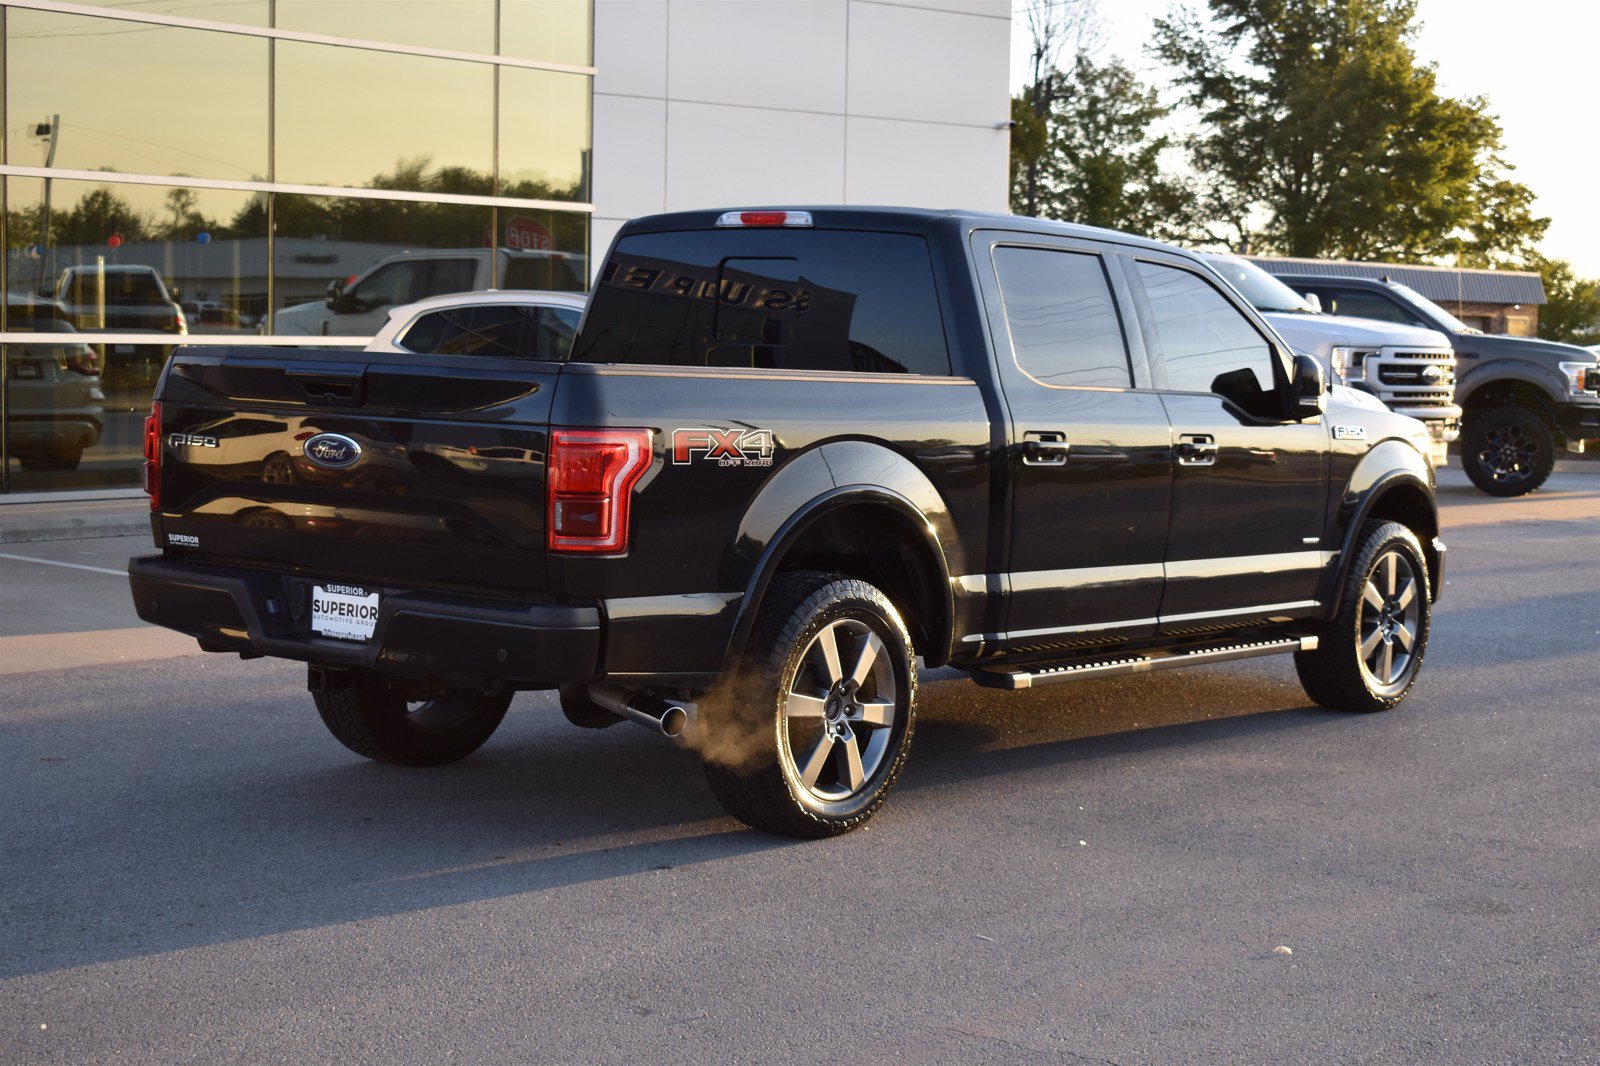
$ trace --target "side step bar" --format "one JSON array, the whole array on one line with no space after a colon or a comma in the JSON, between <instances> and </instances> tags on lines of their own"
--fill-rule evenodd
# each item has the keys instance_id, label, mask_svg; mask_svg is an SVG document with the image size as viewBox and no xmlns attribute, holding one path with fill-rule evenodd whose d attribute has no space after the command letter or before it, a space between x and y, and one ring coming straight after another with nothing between
<instances>
[{"instance_id":1,"label":"side step bar","mask_svg":"<svg viewBox=\"0 0 1600 1066\"><path fill-rule=\"evenodd\" d=\"M997 666L975 670L972 675L982 686L1019 690L1090 678L1104 677L1235 660L1290 652L1315 650L1318 644L1317 636L1293 638L1181 650L1120 655L1094 659Z\"/></svg>"}]
</instances>

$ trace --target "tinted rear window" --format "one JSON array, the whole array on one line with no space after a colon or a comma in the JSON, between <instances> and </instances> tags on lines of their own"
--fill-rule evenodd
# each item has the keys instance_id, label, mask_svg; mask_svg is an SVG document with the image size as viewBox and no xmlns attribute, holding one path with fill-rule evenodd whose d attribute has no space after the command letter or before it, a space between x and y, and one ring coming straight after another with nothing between
<instances>
[{"instance_id":1,"label":"tinted rear window","mask_svg":"<svg viewBox=\"0 0 1600 1066\"><path fill-rule=\"evenodd\" d=\"M573 361L640 364L936 374L950 374L949 358L926 243L918 236L879 233L778 230L722 230L701 232L635 235L621 241L602 270Z\"/></svg>"}]
</instances>

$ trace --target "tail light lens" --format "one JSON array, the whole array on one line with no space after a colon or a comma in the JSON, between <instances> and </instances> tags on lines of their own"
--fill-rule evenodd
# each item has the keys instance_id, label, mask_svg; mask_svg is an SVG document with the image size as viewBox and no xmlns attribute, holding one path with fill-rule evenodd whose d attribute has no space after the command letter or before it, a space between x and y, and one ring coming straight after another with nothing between
<instances>
[{"instance_id":1,"label":"tail light lens","mask_svg":"<svg viewBox=\"0 0 1600 1066\"><path fill-rule=\"evenodd\" d=\"M631 494L652 461L650 429L623 429L553 429L551 437L548 471L547 545L550 551L601 553L625 552L629 538Z\"/></svg>"},{"instance_id":2,"label":"tail light lens","mask_svg":"<svg viewBox=\"0 0 1600 1066\"><path fill-rule=\"evenodd\" d=\"M150 509L154 511L159 510L161 501L161 450L160 443L161 421L161 407L159 402L154 402L144 424L143 445L144 460L143 475L144 491L150 496Z\"/></svg>"},{"instance_id":3,"label":"tail light lens","mask_svg":"<svg viewBox=\"0 0 1600 1066\"><path fill-rule=\"evenodd\" d=\"M99 372L98 356L93 350L86 347L70 351L66 356L64 362L65 369L84 376L97 376Z\"/></svg>"}]
</instances>

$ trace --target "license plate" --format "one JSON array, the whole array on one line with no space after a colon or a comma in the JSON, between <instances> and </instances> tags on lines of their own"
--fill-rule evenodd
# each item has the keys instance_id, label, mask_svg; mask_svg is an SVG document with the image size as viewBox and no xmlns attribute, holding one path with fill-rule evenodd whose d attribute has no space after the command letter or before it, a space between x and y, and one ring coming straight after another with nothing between
<instances>
[{"instance_id":1,"label":"license plate","mask_svg":"<svg viewBox=\"0 0 1600 1066\"><path fill-rule=\"evenodd\" d=\"M374 633L379 612L380 593L355 586L329 584L314 586L312 598L312 631L320 635L343 640L360 641L370 640Z\"/></svg>"},{"instance_id":2,"label":"license plate","mask_svg":"<svg viewBox=\"0 0 1600 1066\"><path fill-rule=\"evenodd\" d=\"M22 379L40 379L42 376L40 366L30 363L17 363L15 366L15 377Z\"/></svg>"}]
</instances>

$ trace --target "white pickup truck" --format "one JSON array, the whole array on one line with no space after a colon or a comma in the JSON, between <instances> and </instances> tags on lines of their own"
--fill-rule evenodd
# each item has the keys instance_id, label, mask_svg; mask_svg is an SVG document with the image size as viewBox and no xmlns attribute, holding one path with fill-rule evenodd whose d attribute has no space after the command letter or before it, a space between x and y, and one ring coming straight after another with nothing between
<instances>
[{"instance_id":1,"label":"white pickup truck","mask_svg":"<svg viewBox=\"0 0 1600 1066\"><path fill-rule=\"evenodd\" d=\"M561 251L471 248L407 252L384 258L348 282L330 281L325 299L287 307L273 314L269 332L276 334L327 336L373 336L384 326L390 308L449 293L486 290L491 288L581 291L586 288L587 258L581 254Z\"/></svg>"},{"instance_id":2,"label":"white pickup truck","mask_svg":"<svg viewBox=\"0 0 1600 1066\"><path fill-rule=\"evenodd\" d=\"M1463 410L1454 400L1456 356L1448 338L1438 331L1400 324L1323 314L1320 308L1254 264L1237 256L1201 253L1201 258L1226 280L1275 328L1297 353L1309 355L1321 362L1330 382L1371 394L1393 411L1421 420L1429 430L1430 457L1437 468L1445 465L1448 445L1459 438Z\"/></svg>"}]
</instances>

